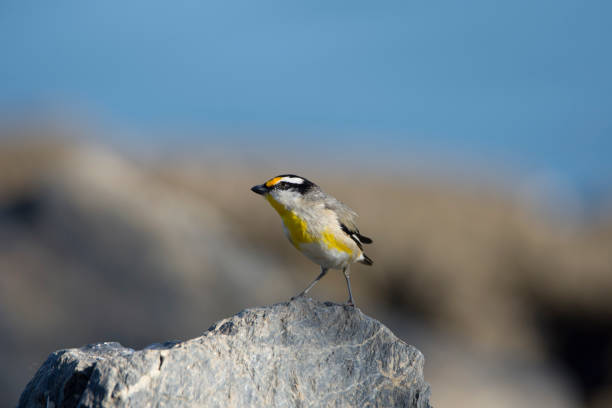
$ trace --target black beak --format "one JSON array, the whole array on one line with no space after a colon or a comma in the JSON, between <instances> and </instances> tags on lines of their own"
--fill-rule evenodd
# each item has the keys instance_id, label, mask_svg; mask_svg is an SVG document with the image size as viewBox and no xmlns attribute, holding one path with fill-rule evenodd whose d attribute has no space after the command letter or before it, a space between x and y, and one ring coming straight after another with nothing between
<instances>
[{"instance_id":1,"label":"black beak","mask_svg":"<svg viewBox=\"0 0 612 408\"><path fill-rule=\"evenodd\" d=\"M260 195L262 195L268 192L269 191L267 187L265 185L261 184L262 185L257 185L252 187L251 190L252 191Z\"/></svg>"}]
</instances>

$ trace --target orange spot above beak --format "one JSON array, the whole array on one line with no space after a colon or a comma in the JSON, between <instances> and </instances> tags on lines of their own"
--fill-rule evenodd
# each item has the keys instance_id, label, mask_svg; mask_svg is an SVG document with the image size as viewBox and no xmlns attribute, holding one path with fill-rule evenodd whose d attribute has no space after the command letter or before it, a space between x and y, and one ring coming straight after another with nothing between
<instances>
[{"instance_id":1,"label":"orange spot above beak","mask_svg":"<svg viewBox=\"0 0 612 408\"><path fill-rule=\"evenodd\" d=\"M266 187L270 188L271 187L278 183L281 179L281 177L276 177L272 179L271 179L265 183Z\"/></svg>"}]
</instances>

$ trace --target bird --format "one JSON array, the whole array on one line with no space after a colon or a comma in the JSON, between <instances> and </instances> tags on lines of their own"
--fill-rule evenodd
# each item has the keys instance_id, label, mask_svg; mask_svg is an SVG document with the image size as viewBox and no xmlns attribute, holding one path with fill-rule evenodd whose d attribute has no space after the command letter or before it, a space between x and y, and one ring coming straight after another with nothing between
<instances>
[{"instance_id":1,"label":"bird","mask_svg":"<svg viewBox=\"0 0 612 408\"><path fill-rule=\"evenodd\" d=\"M345 277L349 296L346 305L354 306L351 288L349 266L355 262L371 266L374 262L364 253L363 244L372 244L372 239L361 234L356 224L357 213L334 197L324 192L319 186L307 179L294 174L283 174L272 178L261 184L253 186L250 190L264 197L280 216L285 234L293 246L312 261L320 266L321 272L304 290L292 299L305 296L330 269L341 269Z\"/></svg>"}]
</instances>

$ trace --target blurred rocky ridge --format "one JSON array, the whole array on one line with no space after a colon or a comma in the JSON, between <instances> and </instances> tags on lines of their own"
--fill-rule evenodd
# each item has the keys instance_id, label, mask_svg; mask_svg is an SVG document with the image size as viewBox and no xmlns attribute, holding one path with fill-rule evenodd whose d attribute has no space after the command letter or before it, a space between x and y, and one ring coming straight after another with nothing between
<instances>
[{"instance_id":1,"label":"blurred rocky ridge","mask_svg":"<svg viewBox=\"0 0 612 408\"><path fill-rule=\"evenodd\" d=\"M316 274L316 267L294 251L281 232L280 223L273 211L248 190L250 186L286 169L252 168L199 161L138 160L92 145L32 141L26 143L6 142L0 150L0 297L1 357L8 368L0 378L1 399L13 401L49 351L93 342L103 338L136 347L171 338L190 338L221 316L252 305L282 301L302 289ZM369 253L376 262L373 268L353 267L354 291L358 305L428 355L426 378L434 388L433 405L472 406L609 406L612 386L612 217L604 214L593 224L568 225L544 218L506 193L488 189L379 175L355 178L331 177L314 168L307 176L361 213L360 229L376 239ZM312 294L319 299L343 300L345 296L343 278L332 273Z\"/></svg>"}]
</instances>

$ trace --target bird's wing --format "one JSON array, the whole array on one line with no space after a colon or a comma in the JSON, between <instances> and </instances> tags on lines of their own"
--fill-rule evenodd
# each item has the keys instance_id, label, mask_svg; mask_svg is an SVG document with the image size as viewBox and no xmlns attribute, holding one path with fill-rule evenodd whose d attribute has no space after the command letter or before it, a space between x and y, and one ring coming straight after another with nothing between
<instances>
[{"instance_id":1,"label":"bird's wing","mask_svg":"<svg viewBox=\"0 0 612 408\"><path fill-rule=\"evenodd\" d=\"M358 231L356 223L356 220L358 216L357 213L343 203L333 197L327 196L324 203L326 209L332 210L337 216L339 222L347 227L351 231Z\"/></svg>"},{"instance_id":2,"label":"bird's wing","mask_svg":"<svg viewBox=\"0 0 612 408\"><path fill-rule=\"evenodd\" d=\"M356 224L357 213L341 202L333 197L328 196L325 200L325 208L332 210L336 215L342 229L342 230L354 240L361 249L363 244L368 244L373 241L369 238L360 234L359 230Z\"/></svg>"}]
</instances>

